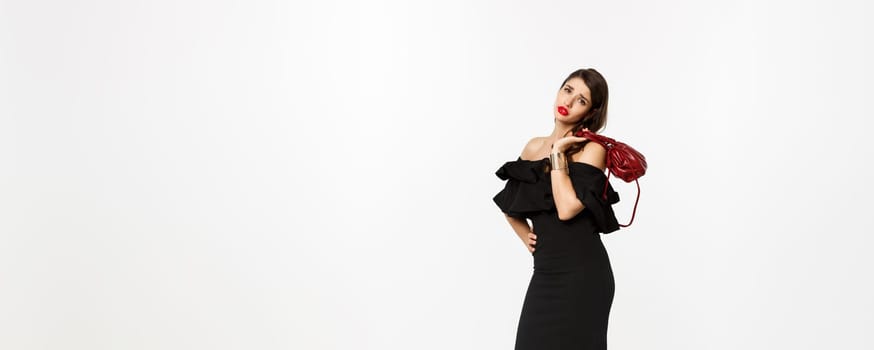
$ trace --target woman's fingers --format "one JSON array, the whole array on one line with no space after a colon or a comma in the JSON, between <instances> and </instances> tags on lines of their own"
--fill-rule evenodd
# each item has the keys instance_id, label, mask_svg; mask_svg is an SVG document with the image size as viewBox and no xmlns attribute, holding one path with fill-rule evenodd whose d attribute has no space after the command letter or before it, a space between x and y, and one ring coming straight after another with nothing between
<instances>
[{"instance_id":1,"label":"woman's fingers","mask_svg":"<svg viewBox=\"0 0 874 350\"><path fill-rule=\"evenodd\" d=\"M534 246L536 243L537 236L533 232L529 232L527 236L528 236L528 240L526 246L530 252L534 252L535 249Z\"/></svg>"},{"instance_id":2,"label":"woman's fingers","mask_svg":"<svg viewBox=\"0 0 874 350\"><path fill-rule=\"evenodd\" d=\"M535 248L534 247L536 244L536 235L532 233L529 233L528 236L529 236L528 243L529 249L532 253L533 252Z\"/></svg>"}]
</instances>

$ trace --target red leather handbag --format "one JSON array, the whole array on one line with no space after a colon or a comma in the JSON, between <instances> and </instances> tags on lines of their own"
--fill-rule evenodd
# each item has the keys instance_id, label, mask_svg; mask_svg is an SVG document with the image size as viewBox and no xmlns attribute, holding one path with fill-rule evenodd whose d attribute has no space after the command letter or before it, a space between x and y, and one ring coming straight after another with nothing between
<instances>
[{"instance_id":1,"label":"red leather handbag","mask_svg":"<svg viewBox=\"0 0 874 350\"><path fill-rule=\"evenodd\" d=\"M606 136L596 134L587 130L581 130L576 132L575 136L584 137L592 141L599 143L607 149L606 166L609 171L605 182L605 186L603 196L606 200L606 190L609 183L609 177L611 173L628 183L634 180L637 184L638 192L634 207L632 217L628 224L618 224L623 227L629 227L633 221L640 195L640 190L638 179L645 174L647 167L647 163L643 154L626 144Z\"/></svg>"}]
</instances>

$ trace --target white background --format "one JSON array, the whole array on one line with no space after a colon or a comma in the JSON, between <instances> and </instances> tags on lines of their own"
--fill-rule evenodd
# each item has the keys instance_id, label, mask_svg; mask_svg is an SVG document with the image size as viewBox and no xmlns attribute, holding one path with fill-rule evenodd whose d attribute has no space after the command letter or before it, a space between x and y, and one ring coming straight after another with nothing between
<instances>
[{"instance_id":1,"label":"white background","mask_svg":"<svg viewBox=\"0 0 874 350\"><path fill-rule=\"evenodd\" d=\"M562 80L575 69L593 67L605 76L610 86L609 122L604 134L629 143L646 155L649 165L633 225L603 237L613 265L617 287L608 329L610 349L872 349L874 317L871 197L874 193L871 144L872 12L863 1L613 1L609 2L405 1L0 1L0 349L510 349L531 271L532 258L491 199L505 184L493 174L503 162L517 158L527 139L552 132L552 102ZM629 221L637 187L611 177L623 200L614 207L621 223Z\"/></svg>"}]
</instances>

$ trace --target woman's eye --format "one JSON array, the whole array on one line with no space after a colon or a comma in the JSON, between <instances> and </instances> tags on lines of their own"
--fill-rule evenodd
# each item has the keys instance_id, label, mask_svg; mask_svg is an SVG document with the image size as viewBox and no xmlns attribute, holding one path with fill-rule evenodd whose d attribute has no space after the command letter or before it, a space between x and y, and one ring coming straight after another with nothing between
<instances>
[{"instance_id":1,"label":"woman's eye","mask_svg":"<svg viewBox=\"0 0 874 350\"><path fill-rule=\"evenodd\" d=\"M581 99L579 100L582 105L585 105L585 100Z\"/></svg>"}]
</instances>

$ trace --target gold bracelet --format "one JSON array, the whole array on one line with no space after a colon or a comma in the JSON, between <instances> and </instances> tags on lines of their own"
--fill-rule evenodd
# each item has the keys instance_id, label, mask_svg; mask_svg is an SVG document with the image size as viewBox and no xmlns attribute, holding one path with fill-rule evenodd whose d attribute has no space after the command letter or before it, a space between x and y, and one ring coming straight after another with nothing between
<instances>
[{"instance_id":1,"label":"gold bracelet","mask_svg":"<svg viewBox=\"0 0 874 350\"><path fill-rule=\"evenodd\" d=\"M567 161L564 153L562 151L558 153L550 153L550 157L551 170L567 170Z\"/></svg>"}]
</instances>

